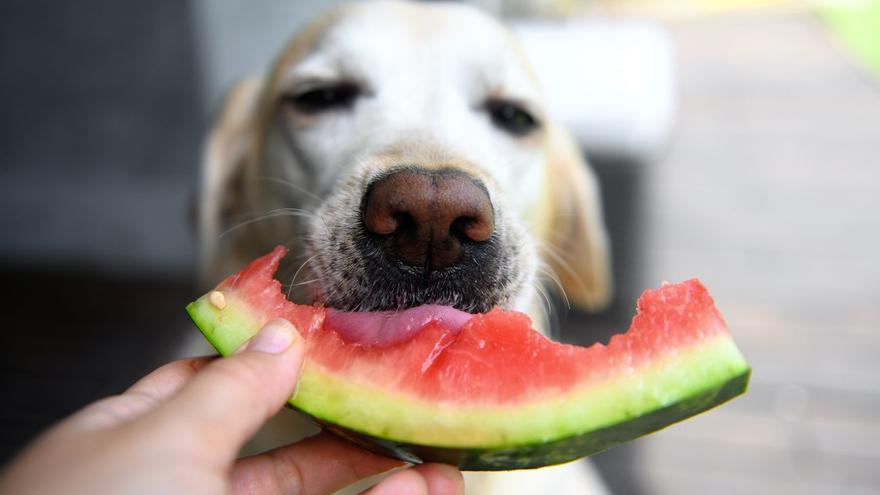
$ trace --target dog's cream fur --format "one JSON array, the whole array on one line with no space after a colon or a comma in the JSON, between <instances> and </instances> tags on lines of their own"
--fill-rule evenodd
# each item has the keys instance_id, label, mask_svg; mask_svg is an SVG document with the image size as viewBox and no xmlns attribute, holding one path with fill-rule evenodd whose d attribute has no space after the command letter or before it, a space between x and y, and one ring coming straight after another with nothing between
<instances>
[{"instance_id":1,"label":"dog's cream fur","mask_svg":"<svg viewBox=\"0 0 880 495\"><path fill-rule=\"evenodd\" d=\"M232 92L211 133L203 167L200 219L204 272L212 277L232 272L278 243L289 245L300 260L287 271L299 297L322 300L332 297L360 297L356 286L347 287L345 272L357 272L359 265L345 249L346 232L360 221L359 204L368 184L383 172L400 165L460 169L480 180L490 193L509 282L495 290L498 305L531 313L537 321L542 321L540 282L548 278L559 284L572 304L596 309L606 303L610 294L609 258L596 181L570 137L548 116L537 84L514 40L500 24L472 8L458 4L422 4L382 1L353 4L336 10L309 26L282 51L267 74L244 81ZM582 462L514 475L481 475L469 480L469 490L481 493L547 493L548 486L560 494L601 490ZM363 94L348 108L314 114L299 112L285 103L285 98L320 85L343 81L356 83ZM542 125L526 136L513 136L496 127L486 113L484 103L494 97L521 103ZM520 491L510 491L513 480Z\"/></svg>"}]
</instances>

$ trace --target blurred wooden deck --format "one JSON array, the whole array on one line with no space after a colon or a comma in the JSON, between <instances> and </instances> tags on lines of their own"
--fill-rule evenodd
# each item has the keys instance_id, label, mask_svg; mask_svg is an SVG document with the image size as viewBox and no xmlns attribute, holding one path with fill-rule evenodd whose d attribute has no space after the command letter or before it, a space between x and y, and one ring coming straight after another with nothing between
<instances>
[{"instance_id":1,"label":"blurred wooden deck","mask_svg":"<svg viewBox=\"0 0 880 495\"><path fill-rule=\"evenodd\" d=\"M753 382L749 394L722 408L628 446L627 463L602 462L610 477L634 476L628 487L650 494L749 494L880 493L880 85L847 61L816 19L802 14L771 17L736 17L670 25L679 53L681 112L678 133L665 159L647 168L644 220L644 283L650 286L697 276L710 288L740 346L753 365Z\"/></svg>"}]
</instances>

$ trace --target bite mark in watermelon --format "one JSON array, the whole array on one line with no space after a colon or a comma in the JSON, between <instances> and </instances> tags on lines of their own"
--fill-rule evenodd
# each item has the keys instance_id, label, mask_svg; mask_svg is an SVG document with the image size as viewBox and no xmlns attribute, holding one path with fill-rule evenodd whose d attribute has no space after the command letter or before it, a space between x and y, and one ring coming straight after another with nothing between
<instances>
[{"instance_id":1,"label":"bite mark in watermelon","mask_svg":"<svg viewBox=\"0 0 880 495\"><path fill-rule=\"evenodd\" d=\"M554 343L535 331L524 314L496 309L486 314L463 316L425 308L410 311L388 325L410 326L388 339L380 335L387 325L360 332L350 323L363 316L339 314L325 308L293 304L287 300L273 276L287 250L281 246L218 285L224 305L214 291L187 306L187 311L208 340L224 356L233 352L271 319L280 316L293 322L303 335L308 352L297 391L288 403L333 431L373 451L412 462L446 462L467 470L504 470L537 467L571 461L652 432L713 407L745 392L751 370L732 340L725 323L704 286L696 279L647 291L640 297L630 330L614 337L608 343L583 347Z\"/></svg>"}]
</instances>

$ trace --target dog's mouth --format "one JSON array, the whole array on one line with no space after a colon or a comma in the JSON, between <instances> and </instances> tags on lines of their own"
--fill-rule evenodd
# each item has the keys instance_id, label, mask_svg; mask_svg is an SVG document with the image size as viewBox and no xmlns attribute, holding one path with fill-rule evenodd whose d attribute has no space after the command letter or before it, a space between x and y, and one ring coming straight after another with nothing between
<instances>
[{"instance_id":1,"label":"dog's mouth","mask_svg":"<svg viewBox=\"0 0 880 495\"><path fill-rule=\"evenodd\" d=\"M400 165L354 187L357 194L335 194L324 203L319 211L321 222L314 222L308 240L308 254L314 256L309 268L315 275L320 301L328 307L347 312L403 312L411 308L448 306L461 312L483 313L507 302L514 269L513 257L516 247L505 248L508 244L501 214L496 212L484 183L456 168L427 169ZM419 310L413 314L442 313L435 310Z\"/></svg>"},{"instance_id":2,"label":"dog's mouth","mask_svg":"<svg viewBox=\"0 0 880 495\"><path fill-rule=\"evenodd\" d=\"M423 305L399 311L353 312L340 311L331 308L327 310L326 323L348 342L372 346L384 347L393 345L407 340L420 330L431 324L437 324L453 334L457 334L474 315L449 306L435 305Z\"/></svg>"},{"instance_id":3,"label":"dog's mouth","mask_svg":"<svg viewBox=\"0 0 880 495\"><path fill-rule=\"evenodd\" d=\"M306 277L312 281L300 299L319 303L340 312L393 314L423 307L448 307L464 313L485 313L508 302L511 282L511 260L499 254L494 242L481 252L465 257L458 265L436 269L410 266L388 256L370 238L355 236L351 248L345 245L332 245L313 256Z\"/></svg>"}]
</instances>

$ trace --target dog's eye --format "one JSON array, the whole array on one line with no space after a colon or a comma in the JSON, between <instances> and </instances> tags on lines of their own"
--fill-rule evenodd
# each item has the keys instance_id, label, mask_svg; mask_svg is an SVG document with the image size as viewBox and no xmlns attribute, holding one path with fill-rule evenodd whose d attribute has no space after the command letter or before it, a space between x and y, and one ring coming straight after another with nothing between
<instances>
[{"instance_id":1,"label":"dog's eye","mask_svg":"<svg viewBox=\"0 0 880 495\"><path fill-rule=\"evenodd\" d=\"M530 113L518 104L513 102L500 100L495 100L487 103L486 107L494 124L500 128L516 136L523 136L528 134L537 129L540 125L536 118Z\"/></svg>"},{"instance_id":2,"label":"dog's eye","mask_svg":"<svg viewBox=\"0 0 880 495\"><path fill-rule=\"evenodd\" d=\"M329 110L350 108L360 93L358 86L350 83L341 83L313 88L297 94L288 95L284 97L284 101L302 113L316 113Z\"/></svg>"}]
</instances>

